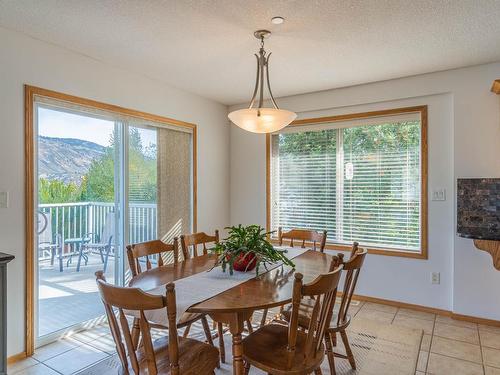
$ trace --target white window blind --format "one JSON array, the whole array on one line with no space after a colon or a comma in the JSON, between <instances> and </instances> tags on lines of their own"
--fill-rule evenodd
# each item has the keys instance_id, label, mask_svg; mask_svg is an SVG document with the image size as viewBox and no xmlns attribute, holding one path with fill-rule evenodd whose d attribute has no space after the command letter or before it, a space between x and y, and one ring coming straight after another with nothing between
<instances>
[{"instance_id":1,"label":"white window blind","mask_svg":"<svg viewBox=\"0 0 500 375\"><path fill-rule=\"evenodd\" d=\"M336 231L336 162L336 138L337 130L321 130L323 131L283 134L273 136L273 195L273 222L275 227L294 228L298 227L308 229L323 228L333 235Z\"/></svg>"},{"instance_id":2,"label":"white window blind","mask_svg":"<svg viewBox=\"0 0 500 375\"><path fill-rule=\"evenodd\" d=\"M396 116L381 117L309 126L291 127L279 134L272 134L271 151L271 229L276 230L280 225L284 230L302 228L328 231L328 241L342 244L357 241L366 246L419 252L421 247L420 217L421 213L421 122L419 113L409 113Z\"/></svg>"}]
</instances>

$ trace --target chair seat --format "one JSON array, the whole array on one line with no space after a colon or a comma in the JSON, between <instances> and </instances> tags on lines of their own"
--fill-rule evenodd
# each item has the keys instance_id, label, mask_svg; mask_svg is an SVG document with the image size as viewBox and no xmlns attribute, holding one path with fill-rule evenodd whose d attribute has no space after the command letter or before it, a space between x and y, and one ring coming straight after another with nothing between
<instances>
[{"instance_id":1,"label":"chair seat","mask_svg":"<svg viewBox=\"0 0 500 375\"><path fill-rule=\"evenodd\" d=\"M314 305L316 301L311 299L303 299L300 304L298 322L299 326L303 328L308 328ZM344 329L349 325L351 318L348 314L345 320L339 324L337 324L337 314L334 313L330 322L329 329L333 331ZM287 305L283 310L281 314L282 314L286 321L289 322L291 317L291 305Z\"/></svg>"},{"instance_id":2,"label":"chair seat","mask_svg":"<svg viewBox=\"0 0 500 375\"><path fill-rule=\"evenodd\" d=\"M287 349L288 343L288 327L283 325L274 324L270 324L262 327L248 336L242 341L243 349L243 356L245 361L262 370L276 375L287 374L291 375L296 374L305 374L312 373L323 361L325 350L322 343L315 356L309 356L305 362L305 348L306 334L302 332L297 332L297 337L296 350L291 361L289 367L288 362L289 353Z\"/></svg>"},{"instance_id":3,"label":"chair seat","mask_svg":"<svg viewBox=\"0 0 500 375\"><path fill-rule=\"evenodd\" d=\"M215 347L193 339L179 337L179 373L183 375L198 375L213 374L214 370L219 365L219 352ZM154 341L153 344L156 360L158 375L171 374L170 362L168 350L168 337L163 337ZM137 353L137 358L140 369L140 374L149 374L148 366L143 348L140 348Z\"/></svg>"}]
</instances>

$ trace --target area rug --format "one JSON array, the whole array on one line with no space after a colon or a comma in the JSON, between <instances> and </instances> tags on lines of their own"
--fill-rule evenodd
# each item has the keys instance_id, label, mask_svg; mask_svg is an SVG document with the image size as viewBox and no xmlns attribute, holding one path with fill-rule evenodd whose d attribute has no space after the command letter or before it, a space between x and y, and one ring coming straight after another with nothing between
<instances>
[{"instance_id":1,"label":"area rug","mask_svg":"<svg viewBox=\"0 0 500 375\"><path fill-rule=\"evenodd\" d=\"M355 357L357 366L357 370L352 370L347 360L336 358L336 370L339 375L415 375L421 341L423 336L423 330L416 330L366 319L359 318L354 320L348 331L349 341ZM111 375L118 374L120 363L118 357L114 355L80 372L79 374L94 375ZM216 374L232 374L232 363L226 363L216 370ZM227 334L225 338L226 348L226 358L231 359L231 336ZM203 339L201 324L199 328L193 325L192 332L195 337L200 333L199 339ZM321 367L324 375L330 373L326 357ZM256 369L251 368L250 375L266 374ZM339 343L338 351L343 353L343 347Z\"/></svg>"}]
</instances>

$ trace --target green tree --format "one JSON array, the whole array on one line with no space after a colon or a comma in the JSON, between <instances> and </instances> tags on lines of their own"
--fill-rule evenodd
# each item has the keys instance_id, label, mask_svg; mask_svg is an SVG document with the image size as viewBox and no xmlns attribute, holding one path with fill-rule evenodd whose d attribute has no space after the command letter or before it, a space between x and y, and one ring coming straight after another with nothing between
<instances>
[{"instance_id":1,"label":"green tree","mask_svg":"<svg viewBox=\"0 0 500 375\"><path fill-rule=\"evenodd\" d=\"M157 186L156 171L157 166L156 161L156 147L143 147L141 137L137 128L130 128L129 135L128 165L129 181L129 195L131 201L140 202L155 202ZM110 140L110 146L106 149L105 153L100 159L94 160L82 181L80 201L114 202L114 196L115 142L117 137L114 133Z\"/></svg>"},{"instance_id":2,"label":"green tree","mask_svg":"<svg viewBox=\"0 0 500 375\"><path fill-rule=\"evenodd\" d=\"M80 191L78 186L74 183L66 183L62 181L58 180L51 180L44 178L40 178L38 186L39 192L39 201L41 204L60 203L64 203L75 202L79 200Z\"/></svg>"}]
</instances>

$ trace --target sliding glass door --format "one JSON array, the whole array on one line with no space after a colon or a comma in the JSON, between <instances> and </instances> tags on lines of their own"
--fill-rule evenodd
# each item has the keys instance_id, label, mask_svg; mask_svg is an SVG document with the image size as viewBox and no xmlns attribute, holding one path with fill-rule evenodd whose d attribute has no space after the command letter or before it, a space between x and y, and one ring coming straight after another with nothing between
<instances>
[{"instance_id":1,"label":"sliding glass door","mask_svg":"<svg viewBox=\"0 0 500 375\"><path fill-rule=\"evenodd\" d=\"M36 150L37 214L36 275L37 297L36 331L41 343L81 323L99 319L103 312L97 292L94 273L103 269L108 282L119 283L122 258L118 250L121 245L120 224L120 211L123 201L120 177L123 123L108 117L40 102L36 107Z\"/></svg>"},{"instance_id":2,"label":"sliding glass door","mask_svg":"<svg viewBox=\"0 0 500 375\"><path fill-rule=\"evenodd\" d=\"M102 322L103 310L95 282L95 271L103 270L108 282L125 285L129 278L125 249L127 244L160 239L170 243L175 236L191 232L193 225L193 136L191 128L186 129L84 106L74 105L41 97L34 105L35 183L36 237L34 254L35 274L35 329L37 346L51 341L70 331Z\"/></svg>"}]
</instances>

